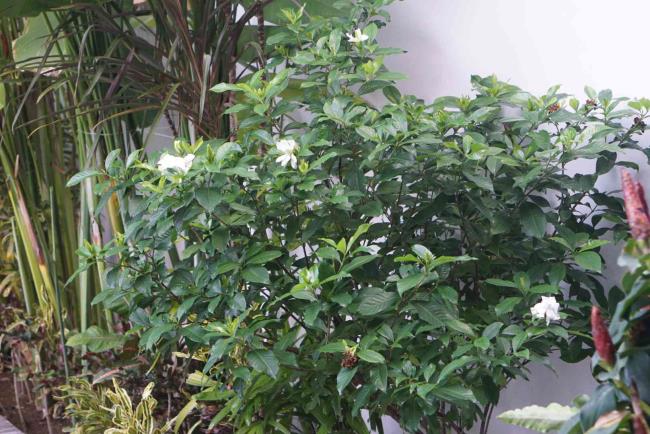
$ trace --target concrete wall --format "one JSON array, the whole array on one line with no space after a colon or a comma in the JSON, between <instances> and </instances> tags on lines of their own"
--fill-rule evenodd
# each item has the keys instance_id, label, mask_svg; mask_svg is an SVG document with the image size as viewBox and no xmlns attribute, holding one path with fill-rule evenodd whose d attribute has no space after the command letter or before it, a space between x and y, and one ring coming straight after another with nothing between
<instances>
[{"instance_id":1,"label":"concrete wall","mask_svg":"<svg viewBox=\"0 0 650 434\"><path fill-rule=\"evenodd\" d=\"M399 85L402 91L430 100L443 95L471 94L470 74L494 75L533 93L543 93L552 85L561 84L564 91L584 99L583 87L588 84L597 90L611 88L615 96L650 97L650 61L645 49L647 18L650 14L650 3L639 0L543 0L406 0L396 2L391 8L393 22L379 36L383 44L406 49L409 53L387 60L388 67L408 74L409 79ZM556 360L554 364L557 375L545 367L533 366L531 381L514 382L502 396L501 404L495 413L533 403L544 404L553 401L568 403L574 396L590 391L594 386L588 363L569 365ZM531 432L521 428L507 426L494 421L490 434L516 434ZM614 266L618 248L608 251L610 278L616 282L621 271ZM603 187L618 188L618 177L614 174L603 180ZM644 166L641 178L650 182L649 172ZM628 159L646 160L638 153L628 155ZM391 426L388 432L394 434L402 432L397 426ZM588 170L589 164L578 165L577 170Z\"/></svg>"}]
</instances>

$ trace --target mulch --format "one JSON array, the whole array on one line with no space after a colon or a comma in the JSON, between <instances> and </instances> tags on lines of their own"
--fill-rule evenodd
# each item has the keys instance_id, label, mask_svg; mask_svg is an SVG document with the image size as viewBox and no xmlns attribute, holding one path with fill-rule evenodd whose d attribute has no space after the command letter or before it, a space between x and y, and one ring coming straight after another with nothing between
<instances>
[{"instance_id":1,"label":"mulch","mask_svg":"<svg viewBox=\"0 0 650 434\"><path fill-rule=\"evenodd\" d=\"M24 432L24 434L48 434L48 426L42 411L33 402L29 402L29 397L25 395L20 396L20 411L16 404L12 374L7 372L0 372L0 415L4 417L16 427ZM64 425L59 420L53 420L51 426L51 434L62 434ZM19 414L22 413L22 421Z\"/></svg>"}]
</instances>

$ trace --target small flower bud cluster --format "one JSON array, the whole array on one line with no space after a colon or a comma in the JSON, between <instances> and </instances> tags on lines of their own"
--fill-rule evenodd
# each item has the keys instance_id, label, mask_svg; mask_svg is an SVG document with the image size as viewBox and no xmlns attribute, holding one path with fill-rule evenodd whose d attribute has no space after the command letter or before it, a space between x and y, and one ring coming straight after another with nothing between
<instances>
[{"instance_id":1,"label":"small flower bud cluster","mask_svg":"<svg viewBox=\"0 0 650 434\"><path fill-rule=\"evenodd\" d=\"M355 367L358 363L359 359L358 357L352 349L349 349L344 352L343 358L341 362L341 367L346 368L351 368Z\"/></svg>"}]
</instances>

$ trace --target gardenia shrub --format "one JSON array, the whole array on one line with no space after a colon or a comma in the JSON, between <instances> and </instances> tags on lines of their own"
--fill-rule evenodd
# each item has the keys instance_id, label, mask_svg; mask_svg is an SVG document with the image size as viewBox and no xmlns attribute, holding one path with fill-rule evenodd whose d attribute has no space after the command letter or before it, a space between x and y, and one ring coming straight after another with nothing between
<instances>
[{"instance_id":1,"label":"gardenia shrub","mask_svg":"<svg viewBox=\"0 0 650 434\"><path fill-rule=\"evenodd\" d=\"M476 423L484 434L501 390L513 379L526 376L529 362L543 363L558 348L566 361L579 361L590 353L589 312L592 297L607 304L598 276L603 265L599 251L607 236L616 241L626 236L621 201L596 187L598 179L617 164L616 151L637 146L633 138L642 131L650 101L633 102L626 108L608 91L588 91L586 102L559 93L557 86L538 98L492 77L472 77L474 97L442 97L430 104L399 93L394 82L402 76L385 69L383 58L400 50L380 48L375 37L388 16L377 7L388 1L359 1L347 19L307 19L298 11L286 11L287 26L267 39L272 55L265 69L236 84L218 85L215 92L235 92L235 103L229 110L239 127L236 142L219 139L175 142L174 150L152 160L137 152L122 160L114 153L108 156L105 173L81 172L71 183L95 175L104 199L116 192L124 210L125 232L102 250L82 249L83 266L106 260L108 289L95 299L127 317L143 351L182 352L201 362L187 383L199 387L188 408L214 402L219 410L212 421L239 433L368 433L360 410L368 410L371 428L382 430L382 416L391 416L408 432L465 432ZM591 173L573 174L572 163L583 158L595 163ZM373 105L368 98L383 94L387 102Z\"/></svg>"},{"instance_id":2,"label":"gardenia shrub","mask_svg":"<svg viewBox=\"0 0 650 434\"><path fill-rule=\"evenodd\" d=\"M603 309L595 304L592 308L591 319L592 335L596 351L592 360L596 380L600 383L593 394L576 398L572 406L564 406L554 403L545 407L531 406L502 413L499 418L505 422L542 432L557 432L561 434L580 434L584 432L603 434L621 433L650 434L650 334L650 286L648 282L648 271L650 255L650 213L647 206L643 187L627 172L623 172L623 188L627 215L632 237L628 242L621 260L629 269L622 282L621 289L612 290L615 300L610 300L611 320L609 324L605 321Z\"/></svg>"}]
</instances>

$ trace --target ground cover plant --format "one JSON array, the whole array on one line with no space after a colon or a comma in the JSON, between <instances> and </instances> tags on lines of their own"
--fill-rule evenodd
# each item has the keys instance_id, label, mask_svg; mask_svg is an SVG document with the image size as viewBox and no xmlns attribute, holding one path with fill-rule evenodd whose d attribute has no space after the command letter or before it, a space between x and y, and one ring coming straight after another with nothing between
<instances>
[{"instance_id":1,"label":"ground cover plant","mask_svg":"<svg viewBox=\"0 0 650 434\"><path fill-rule=\"evenodd\" d=\"M619 149L638 148L635 138L644 131L649 100L630 102L587 88L584 101L561 93L556 86L539 98L492 77L473 77L474 96L440 98L430 104L399 93L395 83L402 75L386 70L384 57L400 51L381 47L375 38L387 20L384 1L358 1L346 18L308 19L299 8L284 11L286 26L266 41L273 50L264 68L237 83L218 84L211 91L233 96L226 114L237 133L227 138L179 139L169 151L150 159L140 151L121 158L116 151L108 156L104 170L80 172L69 185L94 177L98 194L119 196L126 230L105 247L81 249L82 268L105 261L107 288L93 300L129 320L130 330L113 343L137 338L141 351L192 359L187 384L194 393L183 413L211 408L211 426L240 433L298 432L329 433L369 432L360 412L367 409L371 427L382 432L382 416L394 417L407 432L460 433L475 425L485 434L501 390L513 379L526 376L528 363L543 363L551 352L559 350L564 360L577 362L590 354L589 314L593 297L604 306L611 306L597 277L602 270L601 246L625 238L624 212L619 199L598 189L597 180L617 165L636 166L616 160ZM594 170L576 175L571 167L577 160L592 160ZM109 330L74 336L73 345L83 345ZM369 103L370 96L383 95L383 103Z\"/></svg>"}]
</instances>

